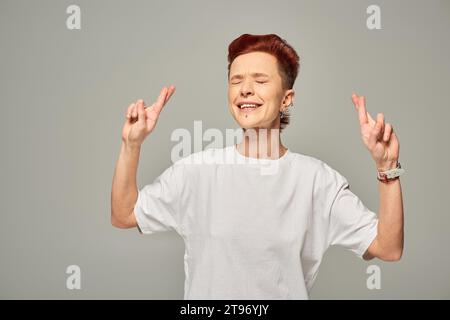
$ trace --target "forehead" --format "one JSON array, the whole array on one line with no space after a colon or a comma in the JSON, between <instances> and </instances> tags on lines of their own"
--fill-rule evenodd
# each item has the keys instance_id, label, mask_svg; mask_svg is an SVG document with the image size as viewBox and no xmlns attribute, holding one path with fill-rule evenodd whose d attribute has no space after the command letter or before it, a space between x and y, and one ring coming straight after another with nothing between
<instances>
[{"instance_id":1,"label":"forehead","mask_svg":"<svg viewBox=\"0 0 450 320\"><path fill-rule=\"evenodd\" d=\"M264 73L270 75L276 75L278 71L277 59L273 55L263 52L252 52L250 53L242 54L235 58L233 62L230 67L230 77L236 74L257 73Z\"/></svg>"}]
</instances>

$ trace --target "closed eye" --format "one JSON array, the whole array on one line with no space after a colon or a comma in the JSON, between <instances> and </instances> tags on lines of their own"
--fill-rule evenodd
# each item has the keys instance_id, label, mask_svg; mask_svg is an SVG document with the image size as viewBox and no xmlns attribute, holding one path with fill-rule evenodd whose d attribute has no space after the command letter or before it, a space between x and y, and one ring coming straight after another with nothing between
<instances>
[{"instance_id":1,"label":"closed eye","mask_svg":"<svg viewBox=\"0 0 450 320\"><path fill-rule=\"evenodd\" d=\"M262 84L269 82L267 81L256 81L257 83ZM237 82L231 82L232 85L235 85L241 83L241 81Z\"/></svg>"}]
</instances>

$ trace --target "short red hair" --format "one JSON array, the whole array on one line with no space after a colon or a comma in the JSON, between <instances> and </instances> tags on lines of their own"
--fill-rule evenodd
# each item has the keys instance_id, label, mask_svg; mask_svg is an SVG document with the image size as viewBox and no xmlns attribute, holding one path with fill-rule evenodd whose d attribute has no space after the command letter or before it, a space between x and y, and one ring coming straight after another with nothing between
<instances>
[{"instance_id":1,"label":"short red hair","mask_svg":"<svg viewBox=\"0 0 450 320\"><path fill-rule=\"evenodd\" d=\"M235 58L240 55L257 51L269 53L277 59L280 75L282 79L282 88L285 90L292 89L299 70L299 57L295 50L286 41L275 34L257 35L247 34L243 34L230 43L228 49L228 78L230 74L230 67ZM289 123L289 114L281 119L282 129Z\"/></svg>"},{"instance_id":2,"label":"short red hair","mask_svg":"<svg viewBox=\"0 0 450 320\"><path fill-rule=\"evenodd\" d=\"M299 70L299 57L296 52L286 41L275 34L259 35L244 34L230 42L228 49L228 74L229 76L230 67L235 58L240 55L247 53L258 51L269 53L276 57L279 64L280 71L283 79L283 89L291 89L293 86Z\"/></svg>"}]
</instances>

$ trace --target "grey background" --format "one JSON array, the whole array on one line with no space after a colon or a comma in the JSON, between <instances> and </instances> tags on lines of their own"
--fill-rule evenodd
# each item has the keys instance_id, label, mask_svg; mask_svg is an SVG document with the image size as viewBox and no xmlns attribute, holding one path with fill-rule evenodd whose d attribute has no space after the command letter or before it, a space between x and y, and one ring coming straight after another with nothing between
<instances>
[{"instance_id":1,"label":"grey background","mask_svg":"<svg viewBox=\"0 0 450 320\"><path fill-rule=\"evenodd\" d=\"M237 128L227 106L226 58L228 43L243 33L276 33L293 45L301 57L301 70L295 86L296 96L292 123L283 134L283 141L293 151L313 156L326 162L349 179L352 189L371 210L378 212L379 197L373 160L361 140L357 116L350 99L351 92L366 95L369 113L383 112L396 131L400 142L400 160L407 173L401 178L405 213L405 250L401 262L363 261L342 248L333 247L325 255L311 299L450 298L449 210L445 200L449 191L449 110L450 50L448 32L450 25L450 1L285 1L266 3L258 1L0 1L1 200L0 235L0 298L123 299L182 299L184 282L183 263L184 244L175 232L142 237L136 229L118 230L110 225L110 195L112 178L120 147L120 135L126 107L139 98L153 102L163 85L176 84L177 91L165 109L154 133L145 141L141 156L138 177L138 188L150 182L171 164L170 151L176 143L169 140L175 128L193 129L194 120L203 120L203 128ZM66 290L66 267L72 264L81 266L82 290ZM367 30L366 9L371 3L381 6L382 30ZM81 30L67 30L66 9L71 3L81 6ZM381 267L382 290L368 290L366 268L373 263Z\"/></svg>"}]
</instances>

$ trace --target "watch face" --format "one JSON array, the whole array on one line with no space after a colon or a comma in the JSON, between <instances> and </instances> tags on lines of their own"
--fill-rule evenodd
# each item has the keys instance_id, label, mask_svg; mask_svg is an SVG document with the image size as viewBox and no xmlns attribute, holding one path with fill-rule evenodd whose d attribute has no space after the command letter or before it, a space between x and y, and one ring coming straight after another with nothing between
<instances>
[{"instance_id":1,"label":"watch face","mask_svg":"<svg viewBox=\"0 0 450 320\"><path fill-rule=\"evenodd\" d=\"M398 177L402 174L403 174L405 170L401 168L396 168L391 170L390 170L385 173L378 172L377 176L378 178L378 180L385 181L386 181L397 178Z\"/></svg>"},{"instance_id":2,"label":"watch face","mask_svg":"<svg viewBox=\"0 0 450 320\"><path fill-rule=\"evenodd\" d=\"M389 179L390 178L394 178L400 176L404 171L404 169L394 169L393 171L388 174Z\"/></svg>"}]
</instances>

